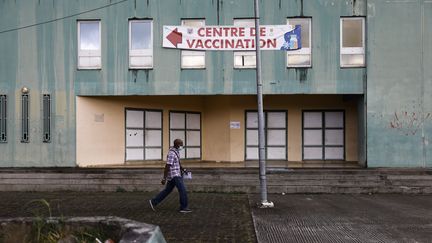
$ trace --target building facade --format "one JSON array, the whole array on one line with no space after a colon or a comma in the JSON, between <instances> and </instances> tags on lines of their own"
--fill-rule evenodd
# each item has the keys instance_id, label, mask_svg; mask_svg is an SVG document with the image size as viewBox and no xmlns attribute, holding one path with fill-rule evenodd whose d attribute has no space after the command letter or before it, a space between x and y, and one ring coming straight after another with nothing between
<instances>
[{"instance_id":1,"label":"building facade","mask_svg":"<svg viewBox=\"0 0 432 243\"><path fill-rule=\"evenodd\" d=\"M162 160L174 138L181 138L186 142L182 157L192 161L252 162L258 159L255 54L249 51L187 51L162 47L163 25L208 26L253 26L254 11L253 0L95 0L54 1L50 0L3 0L0 6L0 167L94 166L144 164ZM284 161L288 164L335 161L358 164L363 167L432 167L432 149L429 143L432 135L432 10L432 0L389 1L373 0L279 0L260 1L261 25L280 25L289 24L302 26L302 49L297 51L262 51L262 78L263 82L267 160Z\"/></svg>"}]
</instances>

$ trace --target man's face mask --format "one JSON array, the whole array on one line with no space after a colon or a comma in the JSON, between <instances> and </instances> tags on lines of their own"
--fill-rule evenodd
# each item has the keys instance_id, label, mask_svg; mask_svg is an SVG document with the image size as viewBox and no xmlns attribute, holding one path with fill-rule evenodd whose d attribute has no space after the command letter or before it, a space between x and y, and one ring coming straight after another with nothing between
<instances>
[{"instance_id":1,"label":"man's face mask","mask_svg":"<svg viewBox=\"0 0 432 243\"><path fill-rule=\"evenodd\" d=\"M184 149L184 146L179 146L178 150L180 151Z\"/></svg>"}]
</instances>

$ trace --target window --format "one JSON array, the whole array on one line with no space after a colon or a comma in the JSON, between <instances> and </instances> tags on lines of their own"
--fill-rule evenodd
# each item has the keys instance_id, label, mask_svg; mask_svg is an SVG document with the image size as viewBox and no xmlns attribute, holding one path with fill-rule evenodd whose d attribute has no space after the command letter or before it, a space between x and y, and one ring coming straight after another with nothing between
<instances>
[{"instance_id":1,"label":"window","mask_svg":"<svg viewBox=\"0 0 432 243\"><path fill-rule=\"evenodd\" d=\"M43 97L43 142L47 143L51 142L51 98L50 94L44 94Z\"/></svg>"},{"instance_id":2,"label":"window","mask_svg":"<svg viewBox=\"0 0 432 243\"><path fill-rule=\"evenodd\" d=\"M152 20L130 20L129 23L129 67L132 69L144 69L153 67L153 28L153 24Z\"/></svg>"},{"instance_id":3,"label":"window","mask_svg":"<svg viewBox=\"0 0 432 243\"><path fill-rule=\"evenodd\" d=\"M311 53L312 55L311 46L312 41L311 32L311 18L288 18L286 23L293 26L297 25L301 25L301 42L302 48L298 50L292 51L287 51L287 67L312 67Z\"/></svg>"},{"instance_id":4,"label":"window","mask_svg":"<svg viewBox=\"0 0 432 243\"><path fill-rule=\"evenodd\" d=\"M234 67L237 68L255 68L256 66L256 55L254 51L235 51L234 54ZM234 19L234 25L237 26L251 27L255 27L255 21L252 19Z\"/></svg>"},{"instance_id":5,"label":"window","mask_svg":"<svg viewBox=\"0 0 432 243\"><path fill-rule=\"evenodd\" d=\"M185 69L201 68L205 68L205 51L181 51L181 67ZM182 26L198 27L202 27L205 26L205 20L203 19L186 19L181 21Z\"/></svg>"},{"instance_id":6,"label":"window","mask_svg":"<svg viewBox=\"0 0 432 243\"><path fill-rule=\"evenodd\" d=\"M22 107L22 111L21 133L21 142L24 143L28 143L29 141L29 95L27 94L22 94L21 99Z\"/></svg>"},{"instance_id":7,"label":"window","mask_svg":"<svg viewBox=\"0 0 432 243\"><path fill-rule=\"evenodd\" d=\"M361 17L355 17L353 18L341 18L340 23L340 63L341 67L365 67L365 18Z\"/></svg>"},{"instance_id":8,"label":"window","mask_svg":"<svg viewBox=\"0 0 432 243\"><path fill-rule=\"evenodd\" d=\"M173 146L174 139L180 139L184 141L184 149L180 153L180 158L191 159L201 159L201 114L194 112L180 112L174 111L170 113L170 146Z\"/></svg>"},{"instance_id":9,"label":"window","mask_svg":"<svg viewBox=\"0 0 432 243\"><path fill-rule=\"evenodd\" d=\"M162 160L162 111L158 110L127 109L126 109L126 127L125 131L126 141L126 161L158 160Z\"/></svg>"},{"instance_id":10,"label":"window","mask_svg":"<svg viewBox=\"0 0 432 243\"><path fill-rule=\"evenodd\" d=\"M264 111L265 121L264 127L265 131L265 135L266 159L271 160L286 160L287 158L287 112L285 111ZM258 113L255 111L246 111L246 160L258 160L259 158L258 117Z\"/></svg>"},{"instance_id":11,"label":"window","mask_svg":"<svg viewBox=\"0 0 432 243\"><path fill-rule=\"evenodd\" d=\"M101 68L101 26L100 21L78 21L78 69L97 69Z\"/></svg>"},{"instance_id":12,"label":"window","mask_svg":"<svg viewBox=\"0 0 432 243\"><path fill-rule=\"evenodd\" d=\"M303 160L343 160L345 159L344 116L344 111L303 111Z\"/></svg>"},{"instance_id":13,"label":"window","mask_svg":"<svg viewBox=\"0 0 432 243\"><path fill-rule=\"evenodd\" d=\"M7 142L7 96L5 95L0 95L0 142Z\"/></svg>"}]
</instances>

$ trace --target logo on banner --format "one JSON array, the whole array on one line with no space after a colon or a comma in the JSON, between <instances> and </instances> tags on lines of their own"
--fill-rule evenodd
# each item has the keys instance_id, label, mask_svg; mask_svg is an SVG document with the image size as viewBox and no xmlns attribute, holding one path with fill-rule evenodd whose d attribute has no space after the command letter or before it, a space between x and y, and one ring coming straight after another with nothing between
<instances>
[{"instance_id":1,"label":"logo on banner","mask_svg":"<svg viewBox=\"0 0 432 243\"><path fill-rule=\"evenodd\" d=\"M190 50L255 50L256 46L256 35L259 35L258 42L262 50L281 50L288 51L301 49L301 25L294 26L290 25L265 25L260 27L259 31L256 31L254 27L230 26L207 26L199 27L177 26L163 26L163 47Z\"/></svg>"},{"instance_id":2,"label":"logo on banner","mask_svg":"<svg viewBox=\"0 0 432 243\"><path fill-rule=\"evenodd\" d=\"M284 38L285 42L282 46L280 50L284 50L286 51L293 50L297 50L302 48L301 45L301 27L300 25L296 25L294 29L284 34Z\"/></svg>"}]
</instances>

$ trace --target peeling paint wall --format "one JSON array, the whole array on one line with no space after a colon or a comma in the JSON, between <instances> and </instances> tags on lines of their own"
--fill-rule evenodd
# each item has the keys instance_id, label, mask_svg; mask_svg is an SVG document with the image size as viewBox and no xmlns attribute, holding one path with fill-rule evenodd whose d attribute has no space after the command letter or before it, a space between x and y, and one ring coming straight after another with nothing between
<instances>
[{"instance_id":1,"label":"peeling paint wall","mask_svg":"<svg viewBox=\"0 0 432 243\"><path fill-rule=\"evenodd\" d=\"M392 167L419 167L432 166L432 151L430 143L432 136L432 101L431 97L432 87L432 29L432 2L426 0L392 1L368 0L368 34L367 103L367 144L368 166L373 167L387 166Z\"/></svg>"},{"instance_id":2,"label":"peeling paint wall","mask_svg":"<svg viewBox=\"0 0 432 243\"><path fill-rule=\"evenodd\" d=\"M8 142L0 145L0 166L76 166L76 127L75 96L80 95L94 96L105 95L113 96L124 95L175 95L254 94L256 89L255 70L233 70L233 52L206 52L206 70L180 70L180 50L162 49L162 26L180 24L181 18L206 18L206 25L232 25L234 18L249 18L254 16L252 0L184 0L180 1L160 0L0 0L0 94L8 94ZM286 17L303 16L312 17L312 53L313 67L306 69L286 69L286 53L278 51L267 51L262 53L263 69L262 75L265 94L363 94L366 68L340 69L339 64L339 16L366 15L366 0L307 0L280 0L276 1L261 1L261 25L286 24ZM128 18L152 18L154 22L154 68L150 70L128 70ZM102 38L102 70L77 70L77 22L81 19L100 19ZM30 88L30 144L20 143L21 117L20 89L24 86ZM52 132L53 138L51 143L42 143L42 123L41 119L42 97L44 93L52 94Z\"/></svg>"}]
</instances>

